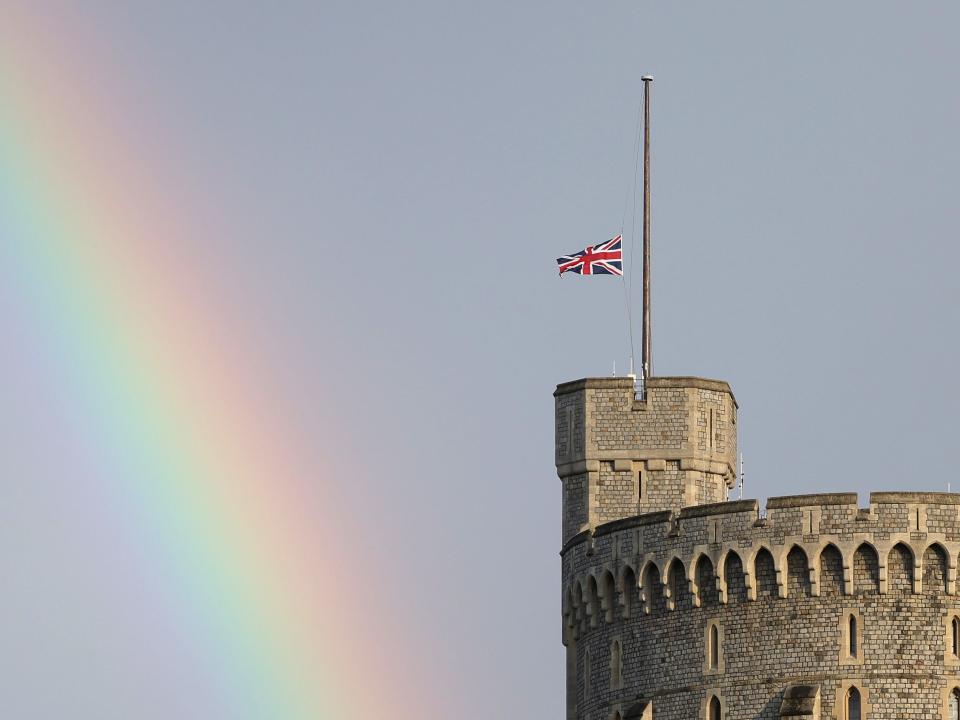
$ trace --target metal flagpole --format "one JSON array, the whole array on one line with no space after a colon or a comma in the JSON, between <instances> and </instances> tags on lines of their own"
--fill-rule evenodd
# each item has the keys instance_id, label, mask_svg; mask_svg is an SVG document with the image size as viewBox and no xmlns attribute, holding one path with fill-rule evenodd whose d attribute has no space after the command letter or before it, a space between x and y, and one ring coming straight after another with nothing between
<instances>
[{"instance_id":1,"label":"metal flagpole","mask_svg":"<svg viewBox=\"0 0 960 720\"><path fill-rule=\"evenodd\" d=\"M650 275L650 118L650 86L653 76L643 76L644 90L643 100L644 108L644 158L643 163L644 167L643 224L643 303L641 365L645 390L647 382L652 375L651 340Z\"/></svg>"}]
</instances>

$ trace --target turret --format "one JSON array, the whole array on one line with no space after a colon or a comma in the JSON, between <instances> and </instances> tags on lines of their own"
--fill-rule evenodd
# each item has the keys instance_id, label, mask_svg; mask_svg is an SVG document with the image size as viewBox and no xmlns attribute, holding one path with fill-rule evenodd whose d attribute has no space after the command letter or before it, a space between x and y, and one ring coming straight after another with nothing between
<instances>
[{"instance_id":1,"label":"turret","mask_svg":"<svg viewBox=\"0 0 960 720\"><path fill-rule=\"evenodd\" d=\"M632 378L584 378L559 385L555 392L555 464L563 486L563 541L601 524L639 514L724 501L735 483L737 448L737 403L727 382L690 377L651 378L642 397L637 396Z\"/></svg>"}]
</instances>

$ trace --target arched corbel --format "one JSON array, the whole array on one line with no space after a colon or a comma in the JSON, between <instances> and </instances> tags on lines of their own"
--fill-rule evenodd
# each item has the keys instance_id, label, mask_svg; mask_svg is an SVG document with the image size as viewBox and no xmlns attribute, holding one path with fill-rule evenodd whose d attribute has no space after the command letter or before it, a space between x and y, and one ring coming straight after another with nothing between
<instances>
[{"instance_id":1,"label":"arched corbel","mask_svg":"<svg viewBox=\"0 0 960 720\"><path fill-rule=\"evenodd\" d=\"M686 565L687 581L689 590L692 596L692 603L693 607L697 608L701 607L700 589L696 580L696 569L699 562L700 556L698 555Z\"/></svg>"},{"instance_id":2,"label":"arched corbel","mask_svg":"<svg viewBox=\"0 0 960 720\"><path fill-rule=\"evenodd\" d=\"M600 602L600 608L603 614L605 623L612 623L614 619L614 609L616 602L616 582L614 574L608 565L605 570L601 572L601 580L598 584L598 594Z\"/></svg>"},{"instance_id":3,"label":"arched corbel","mask_svg":"<svg viewBox=\"0 0 960 720\"><path fill-rule=\"evenodd\" d=\"M786 598L788 594L786 564L786 551L782 551L775 555L771 552L774 562L775 576L775 580L777 587L778 598L782 599Z\"/></svg>"},{"instance_id":4,"label":"arched corbel","mask_svg":"<svg viewBox=\"0 0 960 720\"><path fill-rule=\"evenodd\" d=\"M715 566L715 577L719 603L725 606L728 602L727 591L727 585L725 577L725 568L729 552L719 555L717 564Z\"/></svg>"},{"instance_id":5,"label":"arched corbel","mask_svg":"<svg viewBox=\"0 0 960 720\"><path fill-rule=\"evenodd\" d=\"M755 562L757 553L753 553L743 565L743 571L746 589L747 599L750 601L756 601L757 593L755 578Z\"/></svg>"},{"instance_id":6,"label":"arched corbel","mask_svg":"<svg viewBox=\"0 0 960 720\"><path fill-rule=\"evenodd\" d=\"M667 570L661 578L662 591L665 601L665 605L668 611L673 611L675 608L675 599L673 598L669 582L670 566L668 565Z\"/></svg>"},{"instance_id":7,"label":"arched corbel","mask_svg":"<svg viewBox=\"0 0 960 720\"><path fill-rule=\"evenodd\" d=\"M802 546L801 548L804 552L807 564L808 579L812 596L819 596L819 559L814 559L808 547Z\"/></svg>"},{"instance_id":8,"label":"arched corbel","mask_svg":"<svg viewBox=\"0 0 960 720\"><path fill-rule=\"evenodd\" d=\"M821 550L809 551L805 547L805 552L807 552L808 558L809 573L811 589L811 595L815 597L820 597L820 554Z\"/></svg>"},{"instance_id":9,"label":"arched corbel","mask_svg":"<svg viewBox=\"0 0 960 720\"><path fill-rule=\"evenodd\" d=\"M956 595L956 580L957 576L956 553L947 550L947 567L946 590L946 595Z\"/></svg>"},{"instance_id":10,"label":"arched corbel","mask_svg":"<svg viewBox=\"0 0 960 720\"><path fill-rule=\"evenodd\" d=\"M910 547L913 557L913 594L922 594L923 562L924 551L922 548L919 552L911 543Z\"/></svg>"},{"instance_id":11,"label":"arched corbel","mask_svg":"<svg viewBox=\"0 0 960 720\"><path fill-rule=\"evenodd\" d=\"M583 599L582 586L578 583L574 583L574 594L572 600L570 614L571 633L574 640L578 640L582 634L584 620Z\"/></svg>"},{"instance_id":12,"label":"arched corbel","mask_svg":"<svg viewBox=\"0 0 960 720\"><path fill-rule=\"evenodd\" d=\"M590 575L587 579L587 597L586 601L587 615L590 628L596 628L598 624L599 587L594 576Z\"/></svg>"},{"instance_id":13,"label":"arched corbel","mask_svg":"<svg viewBox=\"0 0 960 720\"><path fill-rule=\"evenodd\" d=\"M888 586L887 561L891 547L876 547L878 559L878 593L882 595L887 594Z\"/></svg>"},{"instance_id":14,"label":"arched corbel","mask_svg":"<svg viewBox=\"0 0 960 720\"><path fill-rule=\"evenodd\" d=\"M851 597L854 593L853 563L852 559L852 555L850 552L844 553L841 549L842 567L844 594Z\"/></svg>"},{"instance_id":15,"label":"arched corbel","mask_svg":"<svg viewBox=\"0 0 960 720\"><path fill-rule=\"evenodd\" d=\"M652 582L649 578L650 566L656 567L652 561L649 560L640 566L641 570L637 580L639 588L639 596L643 614L648 616L651 612L652 598Z\"/></svg>"}]
</instances>

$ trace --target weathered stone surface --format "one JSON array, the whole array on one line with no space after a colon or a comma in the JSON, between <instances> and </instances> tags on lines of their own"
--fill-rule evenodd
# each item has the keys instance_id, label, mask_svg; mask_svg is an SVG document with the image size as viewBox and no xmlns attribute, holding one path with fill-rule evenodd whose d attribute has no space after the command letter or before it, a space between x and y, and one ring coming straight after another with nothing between
<instances>
[{"instance_id":1,"label":"weathered stone surface","mask_svg":"<svg viewBox=\"0 0 960 720\"><path fill-rule=\"evenodd\" d=\"M608 378L564 384L557 389L557 465L564 489L562 569L563 638L568 657L568 719L615 720L652 717L664 720L708 718L713 697L720 703L724 720L773 720L780 717L843 718L847 694L858 692L865 720L947 719L950 693L960 687L960 658L953 652L952 619L960 616L957 564L960 554L960 495L940 493L873 493L867 508L859 508L854 492L770 498L763 517L755 500L724 502L736 460L735 402L726 384L687 378L651 380L646 402L636 402L630 380Z\"/></svg>"}]
</instances>

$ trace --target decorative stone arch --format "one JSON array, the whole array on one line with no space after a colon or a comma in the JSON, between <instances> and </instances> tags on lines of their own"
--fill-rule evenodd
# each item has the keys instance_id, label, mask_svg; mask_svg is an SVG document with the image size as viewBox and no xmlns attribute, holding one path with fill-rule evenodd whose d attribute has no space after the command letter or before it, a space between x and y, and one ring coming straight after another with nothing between
<instances>
[{"instance_id":1,"label":"decorative stone arch","mask_svg":"<svg viewBox=\"0 0 960 720\"><path fill-rule=\"evenodd\" d=\"M881 560L884 556L873 542L864 539L858 543L853 551L852 560L853 594L858 594L858 589L869 587L873 593L880 593L881 565L885 568L885 564ZM866 573L870 584L857 580L859 567L862 574ZM873 565L876 569L875 576L873 570Z\"/></svg>"},{"instance_id":2,"label":"decorative stone arch","mask_svg":"<svg viewBox=\"0 0 960 720\"><path fill-rule=\"evenodd\" d=\"M690 564L688 573L692 579L691 584L691 589L693 593L693 602L695 607L702 607L705 600L709 600L711 604L718 603L720 580L717 574L717 565L711 555L705 552L700 552ZM704 568L702 573L700 567Z\"/></svg>"},{"instance_id":3,"label":"decorative stone arch","mask_svg":"<svg viewBox=\"0 0 960 720\"><path fill-rule=\"evenodd\" d=\"M697 552L695 551L692 557L685 566L686 568L688 587L691 594L692 602L693 607L701 607L700 586L697 576L697 569L701 559L706 557L709 561L709 557L706 552L702 551Z\"/></svg>"},{"instance_id":4,"label":"decorative stone arch","mask_svg":"<svg viewBox=\"0 0 960 720\"><path fill-rule=\"evenodd\" d=\"M801 542L794 542L785 544L780 556L780 566L784 569L778 576L782 575L783 580L780 586L782 592L781 597L788 597L790 593L791 579L794 574L790 565L791 556L796 558L798 553L802 555L803 563L799 573L800 576L797 580L801 589L807 594L812 592L811 564L807 550Z\"/></svg>"},{"instance_id":5,"label":"decorative stone arch","mask_svg":"<svg viewBox=\"0 0 960 720\"><path fill-rule=\"evenodd\" d=\"M572 598L571 611L572 634L574 640L578 639L582 633L585 622L585 606L583 578L577 578L572 583L570 589Z\"/></svg>"},{"instance_id":6,"label":"decorative stone arch","mask_svg":"<svg viewBox=\"0 0 960 720\"><path fill-rule=\"evenodd\" d=\"M595 576L590 572L586 578L586 616L592 629L598 627L599 607L599 584Z\"/></svg>"},{"instance_id":7,"label":"decorative stone arch","mask_svg":"<svg viewBox=\"0 0 960 720\"><path fill-rule=\"evenodd\" d=\"M750 567L753 574L753 582L752 587L748 585L748 597L752 600L756 600L758 596L759 592L760 579L758 569L758 565L764 558L769 557L773 572L772 581L773 586L772 589L775 596L782 597L781 578L781 573L778 569L774 552L768 546L760 544L751 555Z\"/></svg>"},{"instance_id":8,"label":"decorative stone arch","mask_svg":"<svg viewBox=\"0 0 960 720\"><path fill-rule=\"evenodd\" d=\"M652 559L647 559L642 566L640 574L638 577L640 601L644 614L651 614L657 593L662 593L662 587L656 587L661 584L661 575L659 565ZM656 573L656 578L651 577Z\"/></svg>"},{"instance_id":9,"label":"decorative stone arch","mask_svg":"<svg viewBox=\"0 0 960 720\"><path fill-rule=\"evenodd\" d=\"M901 560L906 566L906 570L909 574L907 581L907 588L914 594L918 593L920 580L918 569L918 564L916 552L909 542L900 541L893 542L887 554L886 571L886 591L890 591L891 558L895 569L900 567Z\"/></svg>"},{"instance_id":10,"label":"decorative stone arch","mask_svg":"<svg viewBox=\"0 0 960 720\"><path fill-rule=\"evenodd\" d=\"M840 547L834 541L825 541L818 546L815 562L816 566L816 586L812 588L812 594L816 596L822 595L824 591L823 583L824 567L824 555L836 553L840 560L839 595L847 594L848 589L852 589L852 579L849 560L843 553Z\"/></svg>"},{"instance_id":11,"label":"decorative stone arch","mask_svg":"<svg viewBox=\"0 0 960 720\"><path fill-rule=\"evenodd\" d=\"M611 623L614 621L614 610L616 603L616 585L613 573L610 569L606 569L601 574L601 578L598 584L600 607L603 613L604 622Z\"/></svg>"},{"instance_id":12,"label":"decorative stone arch","mask_svg":"<svg viewBox=\"0 0 960 720\"><path fill-rule=\"evenodd\" d=\"M920 593L920 583L922 576L921 559L926 546L921 543L918 547L912 540L909 533L891 533L884 543L872 542L879 555L879 576L880 594L888 594L890 589L889 584L890 574L889 561L894 548L901 544L907 550L911 558L910 563L913 580L911 592ZM866 540L862 542L870 542Z\"/></svg>"},{"instance_id":13,"label":"decorative stone arch","mask_svg":"<svg viewBox=\"0 0 960 720\"><path fill-rule=\"evenodd\" d=\"M950 573L951 554L946 545L938 540L928 543L921 556L921 591L925 593L930 591L927 587L928 581L933 580L934 570L928 566L932 554L938 564L941 575L937 589L938 593L952 594L952 584L949 579Z\"/></svg>"},{"instance_id":14,"label":"decorative stone arch","mask_svg":"<svg viewBox=\"0 0 960 720\"><path fill-rule=\"evenodd\" d=\"M620 571L619 580L619 589L620 593L619 598L621 609L621 614L624 619L630 619L632 611L636 609L637 603L639 600L639 583L638 576L634 567L630 563L625 563Z\"/></svg>"},{"instance_id":15,"label":"decorative stone arch","mask_svg":"<svg viewBox=\"0 0 960 720\"><path fill-rule=\"evenodd\" d=\"M677 603L681 598L674 596L683 594L683 590L689 591L688 580L685 566L681 558L677 554L673 554L667 563L662 578L663 591L666 602L667 609L672 611L677 608ZM673 584L677 584L679 592L674 594L673 588Z\"/></svg>"},{"instance_id":16,"label":"decorative stone arch","mask_svg":"<svg viewBox=\"0 0 960 720\"><path fill-rule=\"evenodd\" d=\"M719 578L720 598L721 605L729 602L730 598L730 581L727 576L737 572L732 568L731 557L736 557L736 564L740 564L740 571L739 575L744 587L744 597L749 600L748 566L744 564L742 555L732 548L729 548L721 557L717 572Z\"/></svg>"}]
</instances>

